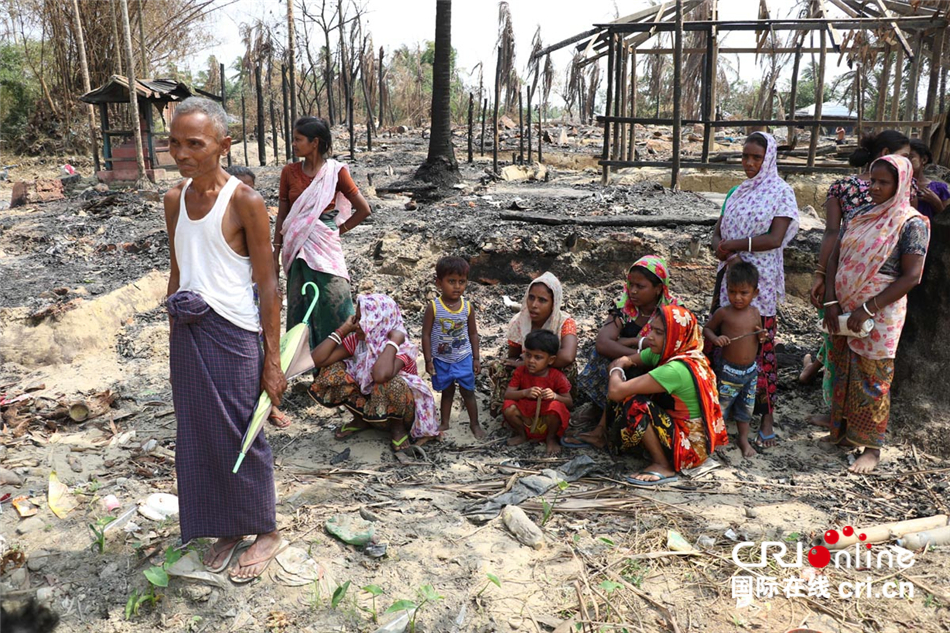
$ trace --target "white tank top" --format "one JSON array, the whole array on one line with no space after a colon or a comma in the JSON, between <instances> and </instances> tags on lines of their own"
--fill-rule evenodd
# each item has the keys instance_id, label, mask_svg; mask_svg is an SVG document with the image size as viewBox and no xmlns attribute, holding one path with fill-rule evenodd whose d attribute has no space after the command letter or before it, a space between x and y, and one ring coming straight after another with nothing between
<instances>
[{"instance_id":1,"label":"white tank top","mask_svg":"<svg viewBox=\"0 0 950 633\"><path fill-rule=\"evenodd\" d=\"M238 327L247 330L257 332L259 328L259 313L254 301L251 260L234 252L223 236L222 222L232 196L240 181L232 176L221 190L212 208L206 216L196 221L190 219L186 210L185 194L192 181L188 179L181 191L180 210L175 233L175 252L180 274L179 289L192 291L200 295L216 313Z\"/></svg>"}]
</instances>

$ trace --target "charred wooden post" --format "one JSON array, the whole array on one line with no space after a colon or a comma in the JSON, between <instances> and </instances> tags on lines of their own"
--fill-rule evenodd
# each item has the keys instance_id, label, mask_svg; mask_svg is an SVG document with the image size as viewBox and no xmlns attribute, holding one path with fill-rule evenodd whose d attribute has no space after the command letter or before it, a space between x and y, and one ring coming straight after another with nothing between
<instances>
[{"instance_id":1,"label":"charred wooden post","mask_svg":"<svg viewBox=\"0 0 950 633\"><path fill-rule=\"evenodd\" d=\"M495 80L495 92L493 108L493 173L499 174L498 165L498 115L500 91L501 61L502 49L499 45L496 67Z\"/></svg>"},{"instance_id":2,"label":"charred wooden post","mask_svg":"<svg viewBox=\"0 0 950 633\"><path fill-rule=\"evenodd\" d=\"M855 78L856 100L857 116L856 133L858 138L863 137L864 125L864 97L863 93L864 83L864 79L863 74L866 68L863 63L858 63L855 69Z\"/></svg>"},{"instance_id":3,"label":"charred wooden post","mask_svg":"<svg viewBox=\"0 0 950 633\"><path fill-rule=\"evenodd\" d=\"M279 135L277 127L276 109L273 96L271 96L269 105L271 130L272 134L275 159L275 164L279 164L280 160L279 153Z\"/></svg>"},{"instance_id":4,"label":"charred wooden post","mask_svg":"<svg viewBox=\"0 0 950 633\"><path fill-rule=\"evenodd\" d=\"M138 100L137 87L137 79L135 74L133 52L127 0L120 0L125 45L128 68L127 74L129 87L129 100L132 118L132 128L136 151L136 160L138 171L138 178L140 182L146 180L146 174L141 129L141 123ZM149 138L152 131L149 127Z\"/></svg>"},{"instance_id":5,"label":"charred wooden post","mask_svg":"<svg viewBox=\"0 0 950 633\"><path fill-rule=\"evenodd\" d=\"M290 120L288 108L288 79L287 66L282 63L281 70L281 84L282 106L282 112L285 149L285 161L290 162L292 158L292 131L290 128Z\"/></svg>"},{"instance_id":6,"label":"charred wooden post","mask_svg":"<svg viewBox=\"0 0 950 633\"><path fill-rule=\"evenodd\" d=\"M532 138L532 97L534 92L533 88L529 86L527 89L527 104L526 115L527 119L526 124L528 153L527 157L528 163L532 162L533 155Z\"/></svg>"},{"instance_id":7,"label":"charred wooden post","mask_svg":"<svg viewBox=\"0 0 950 633\"><path fill-rule=\"evenodd\" d=\"M624 44L624 36L620 33L616 52L617 58L615 64L615 80L616 88L614 96L613 112L615 116L622 116L625 108L626 86L626 48ZM614 126L612 156L614 160L620 160L625 141L625 124L617 122Z\"/></svg>"},{"instance_id":8,"label":"charred wooden post","mask_svg":"<svg viewBox=\"0 0 950 633\"><path fill-rule=\"evenodd\" d=\"M265 109L262 85L261 69L259 59L254 66L257 108L256 125L256 133L258 145L258 156L261 167L266 165L265 118Z\"/></svg>"},{"instance_id":9,"label":"charred wooden post","mask_svg":"<svg viewBox=\"0 0 950 633\"><path fill-rule=\"evenodd\" d=\"M898 45L894 70L894 79L892 99L890 107L890 121L898 120L901 94L902 78L902 74L904 63L904 48Z\"/></svg>"},{"instance_id":10,"label":"charred wooden post","mask_svg":"<svg viewBox=\"0 0 950 633\"><path fill-rule=\"evenodd\" d=\"M480 155L484 158L485 150L486 119L486 114L488 107L488 98L486 97L483 101L483 105L481 113L481 125L480 148Z\"/></svg>"},{"instance_id":11,"label":"charred wooden post","mask_svg":"<svg viewBox=\"0 0 950 633\"><path fill-rule=\"evenodd\" d=\"M902 118L906 121L913 121L917 119L917 95L919 80L920 62L923 37L919 36L916 41L908 79L907 98L904 114ZM909 126L904 126L904 134L909 136L912 128Z\"/></svg>"},{"instance_id":12,"label":"charred wooden post","mask_svg":"<svg viewBox=\"0 0 950 633\"><path fill-rule=\"evenodd\" d=\"M888 44L883 53L883 64L882 71L878 85L878 93L875 112L875 120L882 121L885 119L885 114L887 94L887 89L889 85L892 56L892 47Z\"/></svg>"},{"instance_id":13,"label":"charred wooden post","mask_svg":"<svg viewBox=\"0 0 950 633\"><path fill-rule=\"evenodd\" d=\"M468 132L467 155L467 163L473 163L473 94L469 92L468 115Z\"/></svg>"},{"instance_id":14,"label":"charred wooden post","mask_svg":"<svg viewBox=\"0 0 950 633\"><path fill-rule=\"evenodd\" d=\"M607 61L608 65L607 76L607 96L606 100L605 115L611 115L610 106L613 100L613 92L614 84L613 71L616 43L616 34L608 30L608 50ZM610 158L610 135L611 123L605 118L604 123L602 158L602 185L608 184L610 175L610 166L606 163Z\"/></svg>"},{"instance_id":15,"label":"charred wooden post","mask_svg":"<svg viewBox=\"0 0 950 633\"><path fill-rule=\"evenodd\" d=\"M249 166L248 157L247 139L246 128L246 114L245 103L244 88L242 84L241 105L241 111L242 117L241 121L242 129L242 136L245 166Z\"/></svg>"},{"instance_id":16,"label":"charred wooden post","mask_svg":"<svg viewBox=\"0 0 950 633\"><path fill-rule=\"evenodd\" d=\"M226 102L226 86L225 67L224 63L220 63L219 66L221 98L221 105L223 110L227 111ZM232 165L232 159L230 147L227 156L227 163L229 167Z\"/></svg>"},{"instance_id":17,"label":"charred wooden post","mask_svg":"<svg viewBox=\"0 0 950 633\"><path fill-rule=\"evenodd\" d=\"M383 65L384 57L384 50L382 46L380 46L379 54L378 75L378 92L379 96L378 107L378 124L381 129L383 125L384 107L384 69Z\"/></svg>"},{"instance_id":18,"label":"charred wooden post","mask_svg":"<svg viewBox=\"0 0 950 633\"><path fill-rule=\"evenodd\" d=\"M524 164L524 138L523 115L522 90L519 87L518 96L518 112L519 146L518 162Z\"/></svg>"},{"instance_id":19,"label":"charred wooden post","mask_svg":"<svg viewBox=\"0 0 950 633\"><path fill-rule=\"evenodd\" d=\"M682 89L683 33L683 11L682 0L676 0L673 62L674 66L673 89L673 135L671 185L672 190L678 189L678 181L681 162L680 151L682 131Z\"/></svg>"},{"instance_id":20,"label":"charred wooden post","mask_svg":"<svg viewBox=\"0 0 950 633\"><path fill-rule=\"evenodd\" d=\"M296 74L296 47L295 24L293 12L293 0L287 0L288 42L288 87L290 94L290 121L296 122L297 116L297 97ZM289 141L287 144L287 157L289 161L292 156ZM286 136L288 140L292 138L292 134L288 128L286 132Z\"/></svg>"},{"instance_id":21,"label":"charred wooden post","mask_svg":"<svg viewBox=\"0 0 950 633\"><path fill-rule=\"evenodd\" d=\"M630 46L630 96L629 100L630 104L628 117L637 118L637 58L635 46ZM629 141L626 154L626 159L630 161L634 160L636 137L636 123L630 123L629 132Z\"/></svg>"},{"instance_id":22,"label":"charred wooden post","mask_svg":"<svg viewBox=\"0 0 950 633\"><path fill-rule=\"evenodd\" d=\"M930 70L927 97L925 108L924 118L929 124L921 131L921 138L928 142L933 127L933 123L937 101L937 91L939 87L940 78L942 74L942 65L943 49L945 45L946 33L946 29L938 29L934 36L931 53L930 62Z\"/></svg>"},{"instance_id":23,"label":"charred wooden post","mask_svg":"<svg viewBox=\"0 0 950 633\"><path fill-rule=\"evenodd\" d=\"M821 119L827 50L827 34L825 29L820 30L820 47L818 76L815 88L815 113L814 118L816 122L812 127L812 129L807 160L807 165L809 168L814 167L818 141L821 131Z\"/></svg>"},{"instance_id":24,"label":"charred wooden post","mask_svg":"<svg viewBox=\"0 0 950 633\"><path fill-rule=\"evenodd\" d=\"M367 151L372 151L372 137L373 119L374 115L370 98L367 82L362 64L363 56L361 51L360 60L360 80L367 118L366 124L367 142Z\"/></svg>"}]
</instances>

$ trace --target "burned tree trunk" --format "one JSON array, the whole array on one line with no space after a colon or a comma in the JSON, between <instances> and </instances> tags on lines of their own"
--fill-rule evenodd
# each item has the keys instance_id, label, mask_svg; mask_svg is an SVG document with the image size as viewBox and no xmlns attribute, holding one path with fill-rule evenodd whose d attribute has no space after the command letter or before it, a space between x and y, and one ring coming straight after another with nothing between
<instances>
[{"instance_id":1,"label":"burned tree trunk","mask_svg":"<svg viewBox=\"0 0 950 633\"><path fill-rule=\"evenodd\" d=\"M141 130L141 121L138 104L133 53L127 0L120 0L122 19L124 30L126 54L128 64L129 100L131 108L133 137L135 141L136 151L136 160L138 171L138 178L137 187L146 188L150 186L146 177Z\"/></svg>"},{"instance_id":2,"label":"burned tree trunk","mask_svg":"<svg viewBox=\"0 0 950 633\"><path fill-rule=\"evenodd\" d=\"M296 121L297 115L296 82L296 42L295 27L293 11L293 0L287 0L288 40L288 76L290 95L290 117L291 121ZM290 158L288 149L288 159Z\"/></svg>"},{"instance_id":3,"label":"burned tree trunk","mask_svg":"<svg viewBox=\"0 0 950 633\"><path fill-rule=\"evenodd\" d=\"M265 116L265 111L260 63L257 59L254 70L257 107L256 127L256 131L258 146L258 154L260 166L266 166Z\"/></svg>"},{"instance_id":4,"label":"burned tree trunk","mask_svg":"<svg viewBox=\"0 0 950 633\"><path fill-rule=\"evenodd\" d=\"M91 91L90 77L85 48L85 43L78 0L73 0L73 10L75 22L77 45L79 51L84 93L87 93ZM98 152L98 147L95 124L95 113L93 104L88 104L87 106L89 117L91 152L94 163L94 168L97 173L100 169L100 164Z\"/></svg>"},{"instance_id":5,"label":"burned tree trunk","mask_svg":"<svg viewBox=\"0 0 950 633\"><path fill-rule=\"evenodd\" d=\"M451 0L437 0L436 9L436 26L433 71L431 114L431 128L427 160L416 172L415 178L439 185L455 183L460 180L459 170L452 143L451 124Z\"/></svg>"}]
</instances>

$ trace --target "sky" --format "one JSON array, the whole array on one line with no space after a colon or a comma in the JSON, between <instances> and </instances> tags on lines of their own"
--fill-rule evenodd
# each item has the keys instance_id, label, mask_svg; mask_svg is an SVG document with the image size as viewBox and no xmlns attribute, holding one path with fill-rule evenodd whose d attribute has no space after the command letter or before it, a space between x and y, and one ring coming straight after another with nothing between
<instances>
[{"instance_id":1,"label":"sky","mask_svg":"<svg viewBox=\"0 0 950 633\"><path fill-rule=\"evenodd\" d=\"M533 36L539 25L545 47L590 28L593 24L608 22L650 6L649 0L585 0L578 2L563 0L509 0L516 41L516 64L522 72L527 62ZM383 45L388 53L404 44L411 45L434 39L435 0L361 0L367 6L366 23L376 48ZM455 0L452 4L452 43L457 52L457 63L467 73L481 61L489 71L485 73L487 84L492 73L498 24L498 3L494 0ZM191 69L195 72L204 68L209 54L229 64L245 51L239 36L239 25L262 17L267 23L280 23L280 30L274 32L275 37L286 37L286 0L239 0L213 15L212 22L220 43L209 47L190 60ZM719 6L720 19L756 19L760 0L720 0ZM743 54L737 64L735 55L730 55L730 61L738 70L742 79L751 83L762 76L752 54ZM731 32L719 41L721 46L750 47L755 45L755 32ZM573 44L552 55L558 81L563 81L564 71L574 51ZM767 0L773 18L786 18L794 10L795 0ZM848 70L844 63L837 67L837 54L829 57L828 79ZM321 0L306 0L309 8L318 7ZM791 68L789 63L785 76L790 76ZM335 7L335 0L326 0ZM470 80L477 84L477 75Z\"/></svg>"}]
</instances>

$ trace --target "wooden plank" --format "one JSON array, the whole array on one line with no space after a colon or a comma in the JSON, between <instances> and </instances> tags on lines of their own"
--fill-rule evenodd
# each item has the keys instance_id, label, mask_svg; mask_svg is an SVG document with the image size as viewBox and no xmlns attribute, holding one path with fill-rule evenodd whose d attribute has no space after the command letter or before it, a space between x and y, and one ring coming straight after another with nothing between
<instances>
[{"instance_id":1,"label":"wooden plank","mask_svg":"<svg viewBox=\"0 0 950 633\"><path fill-rule=\"evenodd\" d=\"M676 0L676 12L675 21L676 29L674 33L674 49L673 62L674 66L673 85L673 132L672 155L671 189L677 190L681 159L680 148L682 141L682 88L683 40L684 36L683 27L683 0Z\"/></svg>"},{"instance_id":2,"label":"wooden plank","mask_svg":"<svg viewBox=\"0 0 950 633\"><path fill-rule=\"evenodd\" d=\"M818 172L827 173L854 174L854 167L840 163L817 163L811 167L799 164L792 165L779 163L778 168L781 172L792 173L814 173ZM681 169L724 170L742 171L741 163L703 163L696 161L681 161ZM621 168L629 168L650 167L669 168L673 165L671 161L644 161L599 161L600 164L607 163L612 167Z\"/></svg>"},{"instance_id":3,"label":"wooden plank","mask_svg":"<svg viewBox=\"0 0 950 633\"><path fill-rule=\"evenodd\" d=\"M940 80L942 73L943 49L945 45L946 33L945 29L939 29L935 35L934 43L931 52L930 71L928 83L927 101L925 107L924 119L929 120L933 120L937 101L937 97ZM922 131L922 138L926 140L930 138L931 128L929 126Z\"/></svg>"},{"instance_id":4,"label":"wooden plank","mask_svg":"<svg viewBox=\"0 0 950 633\"><path fill-rule=\"evenodd\" d=\"M913 53L907 40L903 33L895 21L888 22L888 24L893 30L906 55L913 57ZM883 2L883 0L875 0L875 1L883 16L889 17L893 15Z\"/></svg>"},{"instance_id":5,"label":"wooden plank","mask_svg":"<svg viewBox=\"0 0 950 633\"><path fill-rule=\"evenodd\" d=\"M878 87L878 96L876 104L875 117L879 121L884 119L884 112L886 107L887 89L889 84L891 63L892 59L892 48L889 44L884 52L882 72Z\"/></svg>"},{"instance_id":6,"label":"wooden plank","mask_svg":"<svg viewBox=\"0 0 950 633\"><path fill-rule=\"evenodd\" d=\"M558 216L547 214L541 214L518 212L501 212L498 217L502 220L509 221L519 221L545 225L569 225L615 227L652 227L674 225L694 225L713 226L717 221L719 216L685 216L681 215L673 216L664 215L650 216Z\"/></svg>"},{"instance_id":7,"label":"wooden plank","mask_svg":"<svg viewBox=\"0 0 950 633\"><path fill-rule=\"evenodd\" d=\"M922 45L922 41L918 38L915 43L914 52L911 63L910 72L908 79L907 98L903 118L908 119L916 118L917 106L917 96L920 66L920 54ZM911 130L910 126L903 126L905 135L909 135Z\"/></svg>"},{"instance_id":8,"label":"wooden plank","mask_svg":"<svg viewBox=\"0 0 950 633\"><path fill-rule=\"evenodd\" d=\"M821 54L820 52L818 75L815 91L815 117L817 124L812 126L812 130L809 145L808 166L813 168L816 149L821 128L821 113L823 101L823 95L827 52L826 33L823 29L820 33L820 40Z\"/></svg>"},{"instance_id":9,"label":"wooden plank","mask_svg":"<svg viewBox=\"0 0 950 633\"><path fill-rule=\"evenodd\" d=\"M614 81L613 74L614 50L616 36L611 31L609 34L609 48L607 74L607 85L605 113L610 115L610 106L612 102L612 94ZM610 133L611 123L605 116L604 124L602 160L606 161L609 159L610 143ZM603 164L602 169L602 176L601 180L604 185L608 184L610 167L609 165Z\"/></svg>"}]
</instances>

